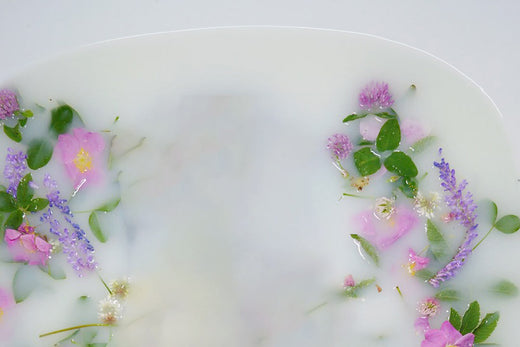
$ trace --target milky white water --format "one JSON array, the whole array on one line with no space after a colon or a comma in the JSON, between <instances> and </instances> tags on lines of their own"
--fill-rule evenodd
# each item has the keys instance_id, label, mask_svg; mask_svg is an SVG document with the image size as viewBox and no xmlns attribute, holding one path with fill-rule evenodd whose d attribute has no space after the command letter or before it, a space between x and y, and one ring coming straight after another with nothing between
<instances>
[{"instance_id":1,"label":"milky white water","mask_svg":"<svg viewBox=\"0 0 520 347\"><path fill-rule=\"evenodd\" d=\"M28 70L2 85L17 88L27 104L34 102L50 109L61 99L76 108L90 130L110 129L115 134L114 153L121 153L145 137L143 145L115 162L114 171L120 172L121 206L101 219L108 233L108 242L102 245L88 231L87 214L75 214L94 244L101 274L107 281L129 275L133 283L122 324L113 330L113 346L419 346L422 339L413 329L416 302L434 291L404 271L408 247L425 241L422 224L382 254L380 270L360 256L348 234L358 233L352 217L370 206L370 200L341 198L346 184L331 163L325 147L327 137L346 128L340 123L344 116L357 109L358 90L371 79L388 81L396 101L395 108L401 117L419 120L438 138L436 144L415 159L422 172L429 172L424 185L438 191L437 171L431 166L440 145L460 180L466 178L476 200L491 198L499 205L499 215L514 213L519 190L512 154L501 127L498 110L476 86L449 67L427 55L399 45L366 36L322 31L278 29L225 29L159 35L112 42L71 53ZM78 279L67 266L67 280L56 281L36 270L40 285L29 298L4 315L7 346L50 346L66 335L37 338L41 333L79 324L96 322L96 303L107 294L96 275ZM466 293L462 301L453 305L461 312L470 301L479 300L482 313L501 311L500 322L490 341L512 346L519 299L501 299L488 294L487 287L497 279L517 279L518 235L493 234L483 243L451 285ZM358 300L337 297L344 277L350 273L357 279L376 277L382 292L369 287ZM73 211L89 210L118 192L109 185L82 192L71 204ZM17 264L1 264L0 286L9 288ZM376 183L365 194L375 196L388 193ZM59 166L50 166L62 183L67 181ZM109 328L101 328L97 342L108 340ZM457 239L457 230L446 230L447 240ZM436 328L448 316L443 311L433 324ZM11 143L2 136L2 153ZM408 88L412 82L418 87L412 96ZM481 218L482 234L490 225ZM49 113L40 113L42 128ZM82 294L90 298L85 302L77 301ZM401 287L402 299L394 287Z\"/></svg>"}]
</instances>

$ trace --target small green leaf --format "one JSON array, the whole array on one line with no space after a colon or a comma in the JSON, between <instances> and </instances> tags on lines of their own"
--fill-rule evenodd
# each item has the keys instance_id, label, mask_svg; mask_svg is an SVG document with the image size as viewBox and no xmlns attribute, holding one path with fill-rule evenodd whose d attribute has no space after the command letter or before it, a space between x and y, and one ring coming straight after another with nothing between
<instances>
[{"instance_id":1,"label":"small green leaf","mask_svg":"<svg viewBox=\"0 0 520 347\"><path fill-rule=\"evenodd\" d=\"M399 124L397 119L388 119L381 128L377 137L376 142L376 147L379 152L382 152L395 149L399 146L401 139L401 134Z\"/></svg>"},{"instance_id":2,"label":"small green leaf","mask_svg":"<svg viewBox=\"0 0 520 347\"><path fill-rule=\"evenodd\" d=\"M456 301L460 300L460 296L458 292L456 290L450 289L443 289L435 294L435 298L436 298L441 301L445 301L447 302L452 301Z\"/></svg>"},{"instance_id":3,"label":"small green leaf","mask_svg":"<svg viewBox=\"0 0 520 347\"><path fill-rule=\"evenodd\" d=\"M37 284L36 275L33 269L28 265L22 265L16 272L13 279L12 288L14 297L16 303L19 303L26 299L32 292L35 288Z\"/></svg>"},{"instance_id":4,"label":"small green leaf","mask_svg":"<svg viewBox=\"0 0 520 347\"><path fill-rule=\"evenodd\" d=\"M518 287L515 284L510 281L506 280L501 280L501 281L497 283L491 287L490 291L494 293L502 296L515 297L518 295L519 291Z\"/></svg>"},{"instance_id":5,"label":"small green leaf","mask_svg":"<svg viewBox=\"0 0 520 347\"><path fill-rule=\"evenodd\" d=\"M106 212L110 212L116 208L119 204L121 199L119 197L117 198L112 200L95 209L95 211Z\"/></svg>"},{"instance_id":6,"label":"small green leaf","mask_svg":"<svg viewBox=\"0 0 520 347\"><path fill-rule=\"evenodd\" d=\"M345 123L359 119L366 117L369 114L367 113L354 114L356 113L352 114L343 119L343 121L341 122Z\"/></svg>"},{"instance_id":7,"label":"small green leaf","mask_svg":"<svg viewBox=\"0 0 520 347\"><path fill-rule=\"evenodd\" d=\"M45 139L37 139L30 142L27 152L27 164L32 170L36 170L44 166L48 163L52 156L53 151L53 147L51 143Z\"/></svg>"},{"instance_id":8,"label":"small green leaf","mask_svg":"<svg viewBox=\"0 0 520 347\"><path fill-rule=\"evenodd\" d=\"M380 158L373 152L367 146L357 151L353 154L354 162L357 169L362 176L367 176L372 174L376 172L380 169L381 165Z\"/></svg>"},{"instance_id":9,"label":"small green leaf","mask_svg":"<svg viewBox=\"0 0 520 347\"><path fill-rule=\"evenodd\" d=\"M108 240L107 239L102 230L100 226L98 218L96 213L95 211L90 214L89 219L89 225L93 234L100 242L104 243Z\"/></svg>"},{"instance_id":10,"label":"small green leaf","mask_svg":"<svg viewBox=\"0 0 520 347\"><path fill-rule=\"evenodd\" d=\"M17 211L12 212L9 216L5 222L4 226L7 230L7 228L12 229L16 229L22 224L23 220L24 213L20 210L15 210Z\"/></svg>"},{"instance_id":11,"label":"small green leaf","mask_svg":"<svg viewBox=\"0 0 520 347\"><path fill-rule=\"evenodd\" d=\"M389 171L397 174L404 177L413 177L417 176L418 172L417 168L412 160L409 156L404 153L400 151L395 151L384 161L384 165Z\"/></svg>"},{"instance_id":12,"label":"small green leaf","mask_svg":"<svg viewBox=\"0 0 520 347\"><path fill-rule=\"evenodd\" d=\"M357 234L350 234L351 238L355 240L356 242L364 251L374 262L378 267L379 265L379 256L377 250L369 241L362 237Z\"/></svg>"},{"instance_id":13,"label":"small green leaf","mask_svg":"<svg viewBox=\"0 0 520 347\"><path fill-rule=\"evenodd\" d=\"M22 118L18 120L18 122L19 126L24 127L25 127L25 126L27 123L28 119L26 118Z\"/></svg>"},{"instance_id":14,"label":"small green leaf","mask_svg":"<svg viewBox=\"0 0 520 347\"><path fill-rule=\"evenodd\" d=\"M19 129L19 125L18 124L14 127L9 127L6 125L3 126L4 132L10 139L16 142L21 142L22 138L22 135Z\"/></svg>"},{"instance_id":15,"label":"small green leaf","mask_svg":"<svg viewBox=\"0 0 520 347\"><path fill-rule=\"evenodd\" d=\"M464 335L473 331L477 326L480 320L480 307L478 302L476 300L470 304L463 317L460 329L461 334Z\"/></svg>"},{"instance_id":16,"label":"small green leaf","mask_svg":"<svg viewBox=\"0 0 520 347\"><path fill-rule=\"evenodd\" d=\"M371 278L359 282L359 283L351 287L348 287L344 290L343 295L349 297L354 298L358 297L360 291L365 288L370 286L371 285L375 282L375 278Z\"/></svg>"},{"instance_id":17,"label":"small green leaf","mask_svg":"<svg viewBox=\"0 0 520 347\"><path fill-rule=\"evenodd\" d=\"M41 265L39 267L43 272L47 274L52 278L56 280L61 280L66 279L66 274L62 267L55 262L53 261L49 261L46 267Z\"/></svg>"},{"instance_id":18,"label":"small green leaf","mask_svg":"<svg viewBox=\"0 0 520 347\"><path fill-rule=\"evenodd\" d=\"M4 191L0 191L0 211L5 212L11 212L15 210L16 208L16 203L14 199L11 195Z\"/></svg>"},{"instance_id":19,"label":"small green leaf","mask_svg":"<svg viewBox=\"0 0 520 347\"><path fill-rule=\"evenodd\" d=\"M434 223L429 219L427 221L427 236L430 246L429 248L433 255L436 260L442 259L446 254L446 250L448 245L443 236L438 230Z\"/></svg>"},{"instance_id":20,"label":"small green leaf","mask_svg":"<svg viewBox=\"0 0 520 347\"><path fill-rule=\"evenodd\" d=\"M416 179L414 178L403 177L401 181L401 183L398 187L401 192L407 197L409 198L413 198L417 195L418 189L418 184Z\"/></svg>"},{"instance_id":21,"label":"small green leaf","mask_svg":"<svg viewBox=\"0 0 520 347\"><path fill-rule=\"evenodd\" d=\"M490 224L493 225L495 224L497 217L498 213L498 209L496 203L492 201L490 201L490 208L491 212L490 217L491 217Z\"/></svg>"},{"instance_id":22,"label":"small green leaf","mask_svg":"<svg viewBox=\"0 0 520 347\"><path fill-rule=\"evenodd\" d=\"M63 105L56 108L51 111L51 119L50 130L57 136L60 134L66 133L70 127L73 119L74 114L74 110L68 105Z\"/></svg>"},{"instance_id":23,"label":"small green leaf","mask_svg":"<svg viewBox=\"0 0 520 347\"><path fill-rule=\"evenodd\" d=\"M26 174L20 181L17 188L17 194L16 192L17 198L17 203L19 207L23 207L24 208L28 206L34 194L34 190L30 185L31 181L32 183L32 178L31 174Z\"/></svg>"},{"instance_id":24,"label":"small green leaf","mask_svg":"<svg viewBox=\"0 0 520 347\"><path fill-rule=\"evenodd\" d=\"M388 112L381 112L376 114L376 116L381 118L388 119L396 119L397 117L394 110L394 113Z\"/></svg>"},{"instance_id":25,"label":"small green leaf","mask_svg":"<svg viewBox=\"0 0 520 347\"><path fill-rule=\"evenodd\" d=\"M479 343L483 342L492 334L496 327L499 319L499 312L496 312L487 314L481 322L479 326L473 331L474 337L474 343Z\"/></svg>"},{"instance_id":26,"label":"small green leaf","mask_svg":"<svg viewBox=\"0 0 520 347\"><path fill-rule=\"evenodd\" d=\"M417 141L412 145L410 146L410 150L414 153L420 153L422 152L428 147L435 142L436 138L433 136L427 136Z\"/></svg>"},{"instance_id":27,"label":"small green leaf","mask_svg":"<svg viewBox=\"0 0 520 347\"><path fill-rule=\"evenodd\" d=\"M428 280L432 278L435 274L435 273L427 269L422 269L420 270L415 272L415 277L417 277L424 280Z\"/></svg>"},{"instance_id":28,"label":"small green leaf","mask_svg":"<svg viewBox=\"0 0 520 347\"><path fill-rule=\"evenodd\" d=\"M47 199L43 198L36 198L31 200L27 207L27 210L30 212L36 212L42 210L48 206L49 202Z\"/></svg>"},{"instance_id":29,"label":"small green leaf","mask_svg":"<svg viewBox=\"0 0 520 347\"><path fill-rule=\"evenodd\" d=\"M506 215L498 220L495 224L495 228L503 233L510 234L515 232L519 230L520 228L520 219L518 216L514 215Z\"/></svg>"},{"instance_id":30,"label":"small green leaf","mask_svg":"<svg viewBox=\"0 0 520 347\"><path fill-rule=\"evenodd\" d=\"M22 113L21 113L23 117L30 118L34 116L33 112L31 110L27 109L27 110L22 111Z\"/></svg>"},{"instance_id":31,"label":"small green leaf","mask_svg":"<svg viewBox=\"0 0 520 347\"><path fill-rule=\"evenodd\" d=\"M455 309L451 308L450 311L449 321L456 330L459 330L461 326L462 322L462 318L458 312Z\"/></svg>"}]
</instances>

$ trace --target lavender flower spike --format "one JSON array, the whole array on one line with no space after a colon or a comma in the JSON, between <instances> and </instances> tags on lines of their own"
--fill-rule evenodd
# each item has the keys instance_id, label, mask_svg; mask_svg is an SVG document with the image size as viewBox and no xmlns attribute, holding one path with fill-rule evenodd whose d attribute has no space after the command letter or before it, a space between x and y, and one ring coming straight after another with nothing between
<instances>
[{"instance_id":1,"label":"lavender flower spike","mask_svg":"<svg viewBox=\"0 0 520 347\"><path fill-rule=\"evenodd\" d=\"M454 277L463 266L472 251L472 241L478 236L477 229L478 225L475 221L477 216L476 211L477 206L473 201L471 192L463 192L468 184L464 179L458 186L455 175L455 170L450 169L449 163L447 163L443 157L440 162L434 162L434 164L439 170L439 176L442 182L441 185L446 193L445 201L450 209L454 219L458 220L460 224L464 226L466 230L466 235L464 241L451 261L445 266L433 277L428 281L433 287L438 287L441 283Z\"/></svg>"},{"instance_id":2,"label":"lavender flower spike","mask_svg":"<svg viewBox=\"0 0 520 347\"><path fill-rule=\"evenodd\" d=\"M14 112L19 110L19 105L14 92L10 90L6 89L2 89L0 92L0 119L5 119L12 116Z\"/></svg>"},{"instance_id":3,"label":"lavender flower spike","mask_svg":"<svg viewBox=\"0 0 520 347\"><path fill-rule=\"evenodd\" d=\"M17 153L14 149L8 147L8 153L6 157L6 162L3 174L5 178L9 183L9 187L7 188L7 192L16 198L16 193L18 185L20 181L24 176L27 166L26 160L27 156L21 151Z\"/></svg>"},{"instance_id":4,"label":"lavender flower spike","mask_svg":"<svg viewBox=\"0 0 520 347\"><path fill-rule=\"evenodd\" d=\"M44 186L50 191L47 195L49 202L49 209L40 218L41 222L50 224L50 232L58 237L59 242L63 245L63 251L67 256L67 260L80 278L86 273L97 269L97 264L94 258L94 248L88 240L84 231L78 224L73 221L73 215L65 199L60 198L60 193L57 189L56 182L47 174L44 178ZM60 220L65 222L66 227L62 227Z\"/></svg>"},{"instance_id":5,"label":"lavender flower spike","mask_svg":"<svg viewBox=\"0 0 520 347\"><path fill-rule=\"evenodd\" d=\"M359 103L361 108L366 110L381 109L389 108L393 105L394 101L391 94L390 95L388 84L381 82L379 83L375 82L371 82L362 90L359 96Z\"/></svg>"}]
</instances>

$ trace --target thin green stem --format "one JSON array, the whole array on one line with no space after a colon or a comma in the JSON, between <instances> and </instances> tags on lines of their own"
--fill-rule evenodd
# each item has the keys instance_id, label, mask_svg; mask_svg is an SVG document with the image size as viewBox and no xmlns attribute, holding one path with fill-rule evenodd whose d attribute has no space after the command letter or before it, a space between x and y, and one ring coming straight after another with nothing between
<instances>
[{"instance_id":1,"label":"thin green stem","mask_svg":"<svg viewBox=\"0 0 520 347\"><path fill-rule=\"evenodd\" d=\"M403 297L403 295L399 287L400 286L396 286L395 288L398 293L399 294L402 299Z\"/></svg>"},{"instance_id":2,"label":"thin green stem","mask_svg":"<svg viewBox=\"0 0 520 347\"><path fill-rule=\"evenodd\" d=\"M339 159L334 162L333 163L334 166L340 171L344 178L348 178L351 177L351 176L347 170L343 167Z\"/></svg>"},{"instance_id":3,"label":"thin green stem","mask_svg":"<svg viewBox=\"0 0 520 347\"><path fill-rule=\"evenodd\" d=\"M485 235L472 249L473 252L488 236L495 227L495 225L493 225L490 229Z\"/></svg>"},{"instance_id":4,"label":"thin green stem","mask_svg":"<svg viewBox=\"0 0 520 347\"><path fill-rule=\"evenodd\" d=\"M99 273L97 273L98 277L108 292L110 296L111 295L113 294L109 287L103 279Z\"/></svg>"},{"instance_id":5,"label":"thin green stem","mask_svg":"<svg viewBox=\"0 0 520 347\"><path fill-rule=\"evenodd\" d=\"M305 314L308 315L327 305L329 303L327 302L323 302L306 311Z\"/></svg>"},{"instance_id":6,"label":"thin green stem","mask_svg":"<svg viewBox=\"0 0 520 347\"><path fill-rule=\"evenodd\" d=\"M71 327L54 331L46 333L39 335L40 338L59 333L74 330L89 327L107 327L112 325L110 324L98 323L94 323L92 324L87 324L76 326Z\"/></svg>"}]
</instances>

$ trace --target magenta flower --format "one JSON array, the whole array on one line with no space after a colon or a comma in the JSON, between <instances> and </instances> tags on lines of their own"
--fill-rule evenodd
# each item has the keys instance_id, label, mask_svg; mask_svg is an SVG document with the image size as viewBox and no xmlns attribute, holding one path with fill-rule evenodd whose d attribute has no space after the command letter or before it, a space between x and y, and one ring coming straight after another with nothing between
<instances>
[{"instance_id":1,"label":"magenta flower","mask_svg":"<svg viewBox=\"0 0 520 347\"><path fill-rule=\"evenodd\" d=\"M344 288L353 287L355 286L355 282L352 275L351 274L346 277L345 277L343 285Z\"/></svg>"},{"instance_id":2,"label":"magenta flower","mask_svg":"<svg viewBox=\"0 0 520 347\"><path fill-rule=\"evenodd\" d=\"M8 89L0 90L0 119L5 119L12 116L14 112L19 110L19 105L14 92Z\"/></svg>"},{"instance_id":3,"label":"magenta flower","mask_svg":"<svg viewBox=\"0 0 520 347\"><path fill-rule=\"evenodd\" d=\"M47 241L34 233L34 228L24 224L19 227L19 230L10 229L6 229L4 237L8 248L15 261L26 262L31 265L45 265L49 258L50 251L52 247Z\"/></svg>"},{"instance_id":4,"label":"magenta flower","mask_svg":"<svg viewBox=\"0 0 520 347\"><path fill-rule=\"evenodd\" d=\"M458 347L472 347L474 342L474 336L471 332L463 336L460 332L455 329L449 321L444 321L440 329L430 329L425 332L425 339L421 342L421 347L445 347L449 346Z\"/></svg>"},{"instance_id":5,"label":"magenta flower","mask_svg":"<svg viewBox=\"0 0 520 347\"><path fill-rule=\"evenodd\" d=\"M396 207L394 212L390 218L386 219L378 219L371 210L366 211L355 217L357 224L361 227L361 232L368 240L374 244L381 250L388 248L400 238L408 233L417 223L418 219L414 211L403 207Z\"/></svg>"},{"instance_id":6,"label":"magenta flower","mask_svg":"<svg viewBox=\"0 0 520 347\"><path fill-rule=\"evenodd\" d=\"M414 250L410 248L409 251L408 262L407 266L409 273L413 276L414 276L416 272L425 268L428 266L430 259L426 257L424 257L418 256Z\"/></svg>"},{"instance_id":7,"label":"magenta flower","mask_svg":"<svg viewBox=\"0 0 520 347\"><path fill-rule=\"evenodd\" d=\"M56 147L61 160L64 164L68 174L74 183L75 189L79 189L86 184L99 182L103 176L104 166L101 156L105 147L105 141L101 135L93 132L89 132L82 128L74 128L72 134L65 134L59 135Z\"/></svg>"},{"instance_id":8,"label":"magenta flower","mask_svg":"<svg viewBox=\"0 0 520 347\"><path fill-rule=\"evenodd\" d=\"M336 160L343 160L349 155L353 148L353 146L348 136L341 134L335 134L328 138L328 142L327 149L329 149L331 153L332 158Z\"/></svg>"},{"instance_id":9,"label":"magenta flower","mask_svg":"<svg viewBox=\"0 0 520 347\"><path fill-rule=\"evenodd\" d=\"M377 108L382 109L388 108L392 106L394 102L390 93L389 88L387 83L380 82L380 83L375 82L371 82L362 90L359 96L359 102L362 109L368 110L372 110Z\"/></svg>"}]
</instances>

